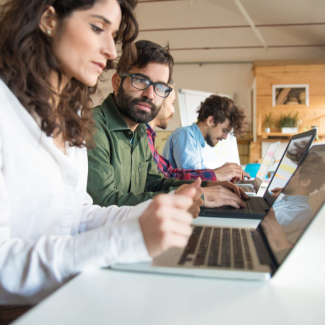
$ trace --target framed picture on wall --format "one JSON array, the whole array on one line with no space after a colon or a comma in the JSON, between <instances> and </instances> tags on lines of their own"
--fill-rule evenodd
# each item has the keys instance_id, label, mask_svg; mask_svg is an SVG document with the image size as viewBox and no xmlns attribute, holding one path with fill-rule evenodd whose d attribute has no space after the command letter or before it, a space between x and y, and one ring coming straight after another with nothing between
<instances>
[{"instance_id":1,"label":"framed picture on wall","mask_svg":"<svg viewBox=\"0 0 325 325\"><path fill-rule=\"evenodd\" d=\"M272 85L272 103L273 107L280 105L300 105L309 106L309 84L284 84L280 85Z\"/></svg>"}]
</instances>

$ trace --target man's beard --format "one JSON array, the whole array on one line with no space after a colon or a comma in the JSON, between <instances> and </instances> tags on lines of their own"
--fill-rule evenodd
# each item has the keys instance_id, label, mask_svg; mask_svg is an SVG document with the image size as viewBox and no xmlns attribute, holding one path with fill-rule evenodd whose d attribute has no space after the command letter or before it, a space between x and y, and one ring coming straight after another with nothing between
<instances>
[{"instance_id":1,"label":"man's beard","mask_svg":"<svg viewBox=\"0 0 325 325\"><path fill-rule=\"evenodd\" d=\"M158 115L157 119L159 119L159 121L157 125L160 128L164 130L166 130L168 126L168 123L171 118L173 118L173 115L171 115L168 117L161 117Z\"/></svg>"},{"instance_id":2,"label":"man's beard","mask_svg":"<svg viewBox=\"0 0 325 325\"><path fill-rule=\"evenodd\" d=\"M121 83L121 84L115 96L114 96L116 104L121 114L125 116L135 123L147 123L151 121L156 117L159 112L161 107L154 104L149 98L145 97L138 98L134 98L126 94ZM149 112L138 109L135 106L141 102L146 103L151 106L151 111Z\"/></svg>"},{"instance_id":3,"label":"man's beard","mask_svg":"<svg viewBox=\"0 0 325 325\"><path fill-rule=\"evenodd\" d=\"M209 133L207 133L205 139L205 140L210 147L214 147L219 143L217 142L224 140L221 138L217 138L218 141L215 143L214 144Z\"/></svg>"},{"instance_id":4,"label":"man's beard","mask_svg":"<svg viewBox=\"0 0 325 325\"><path fill-rule=\"evenodd\" d=\"M208 134L207 134L205 139L207 143L210 147L214 147L215 145L212 141L211 136Z\"/></svg>"}]
</instances>

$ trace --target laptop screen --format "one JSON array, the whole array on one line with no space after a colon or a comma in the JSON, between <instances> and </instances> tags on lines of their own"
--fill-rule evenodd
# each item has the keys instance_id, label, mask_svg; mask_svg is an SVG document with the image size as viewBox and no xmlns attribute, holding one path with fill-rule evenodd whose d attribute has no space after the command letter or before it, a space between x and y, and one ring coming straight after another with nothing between
<instances>
[{"instance_id":1,"label":"laptop screen","mask_svg":"<svg viewBox=\"0 0 325 325\"><path fill-rule=\"evenodd\" d=\"M316 145L310 151L288 183L279 195L274 203L273 207L260 224L262 227L269 245L278 263L281 264L286 256L295 245L308 226L325 202L325 145Z\"/></svg>"},{"instance_id":2,"label":"laptop screen","mask_svg":"<svg viewBox=\"0 0 325 325\"><path fill-rule=\"evenodd\" d=\"M300 163L307 153L315 135L315 129L292 137L281 160L265 193L264 197L270 206L274 203L274 199L272 196L272 190L277 188L281 189L285 187L287 183L296 170Z\"/></svg>"},{"instance_id":3,"label":"laptop screen","mask_svg":"<svg viewBox=\"0 0 325 325\"><path fill-rule=\"evenodd\" d=\"M275 156L276 151L280 143L280 141L277 142L270 145L269 146L264 157L260 167L253 182L253 185L256 191L260 188L260 187L273 160Z\"/></svg>"}]
</instances>

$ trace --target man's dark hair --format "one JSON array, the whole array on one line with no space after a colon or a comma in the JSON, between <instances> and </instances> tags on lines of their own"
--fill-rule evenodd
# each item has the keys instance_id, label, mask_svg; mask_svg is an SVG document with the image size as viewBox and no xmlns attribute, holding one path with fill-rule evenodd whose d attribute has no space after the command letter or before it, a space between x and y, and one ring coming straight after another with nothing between
<instances>
[{"instance_id":1,"label":"man's dark hair","mask_svg":"<svg viewBox=\"0 0 325 325\"><path fill-rule=\"evenodd\" d=\"M286 155L286 157L290 159L291 161L297 165L299 165L299 164L303 158L307 150L307 147L309 143L309 140L300 140L302 141L297 141L292 143L288 149Z\"/></svg>"},{"instance_id":2,"label":"man's dark hair","mask_svg":"<svg viewBox=\"0 0 325 325\"><path fill-rule=\"evenodd\" d=\"M247 115L244 109L236 106L232 100L226 97L216 95L212 95L205 100L201 104L197 111L198 113L198 121L201 122L205 121L209 116L213 116L215 125L225 122L228 118L233 129L234 135L243 135L247 132L248 122Z\"/></svg>"},{"instance_id":3,"label":"man's dark hair","mask_svg":"<svg viewBox=\"0 0 325 325\"><path fill-rule=\"evenodd\" d=\"M154 62L165 65L169 66L169 74L168 83L172 78L174 62L173 57L170 55L169 46L163 47L158 44L152 42L147 40L140 40L135 43L137 53L137 57L134 61L130 63L126 63L126 58L124 52L122 55L117 66L117 73L119 74L124 72L128 72L134 67L140 68L145 68L149 63Z\"/></svg>"},{"instance_id":4,"label":"man's dark hair","mask_svg":"<svg viewBox=\"0 0 325 325\"><path fill-rule=\"evenodd\" d=\"M300 164L299 171L299 179L302 180L306 180L310 179L311 182L307 189L308 189L309 194L310 194L316 190L318 190L324 185L325 181L325 172L324 174L325 167L325 163L323 158L317 154L315 153L309 153L306 157L301 165Z\"/></svg>"}]
</instances>

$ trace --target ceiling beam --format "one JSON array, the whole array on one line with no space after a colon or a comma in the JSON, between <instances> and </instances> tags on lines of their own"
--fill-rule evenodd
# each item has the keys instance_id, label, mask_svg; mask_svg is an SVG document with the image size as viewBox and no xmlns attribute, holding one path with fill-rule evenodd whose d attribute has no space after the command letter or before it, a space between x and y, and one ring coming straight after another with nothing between
<instances>
[{"instance_id":1,"label":"ceiling beam","mask_svg":"<svg viewBox=\"0 0 325 325\"><path fill-rule=\"evenodd\" d=\"M263 46L231 46L227 47L203 47L183 48L170 48L170 51L184 51L203 50L226 50L251 49L261 49L265 47ZM267 47L269 48L294 48L313 47L325 47L325 44L310 44L306 45L271 45Z\"/></svg>"},{"instance_id":2,"label":"ceiling beam","mask_svg":"<svg viewBox=\"0 0 325 325\"><path fill-rule=\"evenodd\" d=\"M227 47L203 47L183 48L170 48L170 51L188 51L207 50L230 50L251 49L262 49L265 47L263 46L231 46ZM307 45L271 45L267 47L269 48L299 48L320 47L325 47L325 44L311 44ZM116 52L118 53L122 53L120 50Z\"/></svg>"},{"instance_id":3,"label":"ceiling beam","mask_svg":"<svg viewBox=\"0 0 325 325\"><path fill-rule=\"evenodd\" d=\"M266 50L268 49L268 47L264 39L260 33L257 29L254 23L241 3L240 0L234 0L235 3L239 10L242 14L253 30L255 34L260 41L263 45Z\"/></svg>"},{"instance_id":4,"label":"ceiling beam","mask_svg":"<svg viewBox=\"0 0 325 325\"><path fill-rule=\"evenodd\" d=\"M175 62L174 65L198 65L200 66L214 64L253 64L253 61L206 61L208 62L200 61L202 62L196 61L191 61L189 62Z\"/></svg>"},{"instance_id":5,"label":"ceiling beam","mask_svg":"<svg viewBox=\"0 0 325 325\"><path fill-rule=\"evenodd\" d=\"M196 30L217 29L224 29L245 28L250 28L250 25L228 25L224 26L212 26L194 27L172 28L147 29L140 29L140 32L152 32L171 31L175 31ZM314 26L325 25L325 22L322 22L318 23L300 23L278 24L260 24L254 25L259 28L268 27L285 27L306 26Z\"/></svg>"},{"instance_id":6,"label":"ceiling beam","mask_svg":"<svg viewBox=\"0 0 325 325\"><path fill-rule=\"evenodd\" d=\"M187 0L150 0L146 1L142 0L139 0L138 3L139 4L153 3L158 2L169 2L184 1L189 1Z\"/></svg>"}]
</instances>

